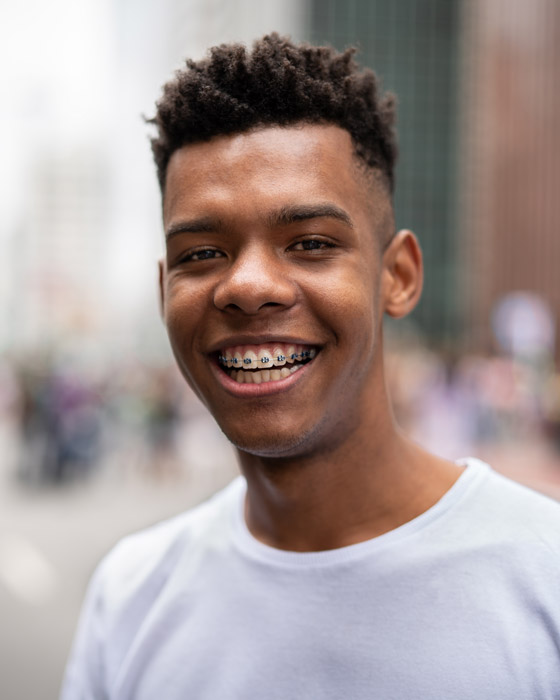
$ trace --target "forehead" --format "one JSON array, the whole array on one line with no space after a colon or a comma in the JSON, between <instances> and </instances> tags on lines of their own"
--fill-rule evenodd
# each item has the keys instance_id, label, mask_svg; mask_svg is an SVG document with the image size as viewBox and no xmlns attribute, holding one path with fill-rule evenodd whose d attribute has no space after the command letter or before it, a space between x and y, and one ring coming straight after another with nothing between
<instances>
[{"instance_id":1,"label":"forehead","mask_svg":"<svg viewBox=\"0 0 560 700\"><path fill-rule=\"evenodd\" d=\"M255 209L295 202L328 201L346 208L358 208L368 203L373 193L380 205L388 198L379 186L374 194L370 178L364 175L357 162L350 134L345 130L333 125L298 125L287 127L266 127L239 134L215 137L211 141L184 146L173 154L168 166L164 199L164 217L166 221L180 210L204 207L210 204L217 207L233 204L240 215L246 207Z\"/></svg>"}]
</instances>

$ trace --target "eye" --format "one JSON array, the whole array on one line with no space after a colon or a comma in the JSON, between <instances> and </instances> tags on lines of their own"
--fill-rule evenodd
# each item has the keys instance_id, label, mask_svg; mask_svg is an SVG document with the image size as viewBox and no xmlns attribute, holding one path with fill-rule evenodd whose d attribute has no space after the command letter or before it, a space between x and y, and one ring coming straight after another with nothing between
<instances>
[{"instance_id":1,"label":"eye","mask_svg":"<svg viewBox=\"0 0 560 700\"><path fill-rule=\"evenodd\" d=\"M335 244L321 239L312 238L308 238L298 242L292 245L291 248L292 250L301 251L313 251L336 247Z\"/></svg>"},{"instance_id":2,"label":"eye","mask_svg":"<svg viewBox=\"0 0 560 700\"><path fill-rule=\"evenodd\" d=\"M220 251L215 249L207 248L192 251L182 257L180 262L200 261L211 260L216 258L223 257L224 254Z\"/></svg>"}]
</instances>

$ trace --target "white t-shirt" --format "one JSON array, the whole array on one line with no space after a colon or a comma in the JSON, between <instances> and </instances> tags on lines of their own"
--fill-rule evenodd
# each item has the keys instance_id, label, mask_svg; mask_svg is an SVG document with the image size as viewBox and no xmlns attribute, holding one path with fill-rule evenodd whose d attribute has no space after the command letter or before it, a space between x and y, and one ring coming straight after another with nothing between
<instances>
[{"instance_id":1,"label":"white t-shirt","mask_svg":"<svg viewBox=\"0 0 560 700\"><path fill-rule=\"evenodd\" d=\"M242 517L246 482L240 477L206 503L189 512L121 541L100 565L90 585L63 688L62 700L301 700L371 700L560 700L560 505L494 473L486 464L470 458L459 480L432 508L403 526L368 541L335 550L307 553L280 551L258 542L249 532Z\"/></svg>"}]
</instances>

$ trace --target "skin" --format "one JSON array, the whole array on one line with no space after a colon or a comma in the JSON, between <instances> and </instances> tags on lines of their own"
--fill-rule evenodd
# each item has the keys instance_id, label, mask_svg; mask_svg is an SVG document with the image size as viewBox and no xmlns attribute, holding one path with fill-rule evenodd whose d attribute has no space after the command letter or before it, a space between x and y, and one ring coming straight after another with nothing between
<instances>
[{"instance_id":1,"label":"skin","mask_svg":"<svg viewBox=\"0 0 560 700\"><path fill-rule=\"evenodd\" d=\"M436 503L457 479L461 468L424 452L401 433L395 424L384 381L382 315L403 316L416 305L422 288L422 257L416 237L407 229L395 235L391 201L381 178L366 174L356 159L349 133L334 125L301 125L290 127L268 127L184 147L174 153L168 167L163 210L167 254L160 266L161 309L175 357L185 378L238 450L240 465L248 484L246 520L253 535L268 545L295 551L315 551L349 545L384 533L414 518ZM318 355L285 389L261 396L239 396L221 381L216 359L219 350L231 345L275 339L292 339L320 348Z\"/></svg>"}]
</instances>

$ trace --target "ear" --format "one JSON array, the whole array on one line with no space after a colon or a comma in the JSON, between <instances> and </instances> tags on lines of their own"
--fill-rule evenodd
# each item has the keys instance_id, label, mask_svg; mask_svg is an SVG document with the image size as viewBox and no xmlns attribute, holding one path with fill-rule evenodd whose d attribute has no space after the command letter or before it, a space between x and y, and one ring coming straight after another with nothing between
<instances>
[{"instance_id":1,"label":"ear","mask_svg":"<svg viewBox=\"0 0 560 700\"><path fill-rule=\"evenodd\" d=\"M159 274L159 309L162 319L164 319L165 309L165 272L166 272L164 259L160 259L158 262Z\"/></svg>"},{"instance_id":2,"label":"ear","mask_svg":"<svg viewBox=\"0 0 560 700\"><path fill-rule=\"evenodd\" d=\"M416 305L421 295L423 283L423 267L422 254L419 243L414 233L408 230L402 230L392 239L383 256L383 273L382 292L385 312L395 318L400 318L411 312Z\"/></svg>"}]
</instances>

